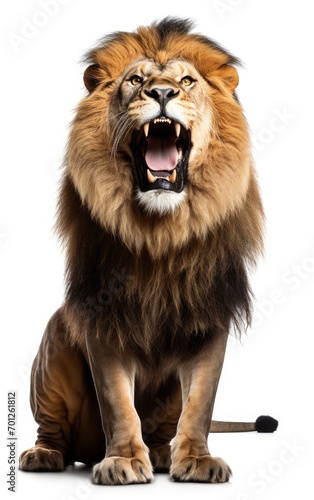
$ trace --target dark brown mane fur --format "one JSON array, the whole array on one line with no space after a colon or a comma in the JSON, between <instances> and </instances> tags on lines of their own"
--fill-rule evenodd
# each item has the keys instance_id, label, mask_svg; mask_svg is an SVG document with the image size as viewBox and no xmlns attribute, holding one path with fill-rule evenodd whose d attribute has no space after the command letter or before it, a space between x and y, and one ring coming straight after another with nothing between
<instances>
[{"instance_id":1,"label":"dark brown mane fur","mask_svg":"<svg viewBox=\"0 0 314 500\"><path fill-rule=\"evenodd\" d=\"M204 341L212 335L228 329L231 321L239 331L251 322L251 292L248 280L248 267L255 262L255 245L261 242L251 237L255 229L249 221L250 203L256 206L255 185L240 214L233 215L203 241L193 240L178 250L155 260L145 249L138 254L131 251L115 236L105 231L90 215L81 202L71 183L68 179L63 186L61 196L61 206L67 208L60 218L60 228L68 233L67 284L65 311L71 328L73 342L80 342L82 331L95 332L117 348L129 350L149 364L158 363L159 356L188 354L199 349Z\"/></svg>"}]
</instances>

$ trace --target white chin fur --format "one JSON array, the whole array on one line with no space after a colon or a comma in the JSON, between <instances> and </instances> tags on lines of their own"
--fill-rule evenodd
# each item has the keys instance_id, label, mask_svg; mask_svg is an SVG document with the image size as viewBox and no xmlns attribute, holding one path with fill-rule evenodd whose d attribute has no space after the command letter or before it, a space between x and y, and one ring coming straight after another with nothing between
<instances>
[{"instance_id":1,"label":"white chin fur","mask_svg":"<svg viewBox=\"0 0 314 500\"><path fill-rule=\"evenodd\" d=\"M185 191L178 193L172 191L164 190L154 190L143 192L138 189L137 191L136 198L138 200L139 204L148 214L157 213L160 215L164 215L168 213L171 213L181 204L185 197Z\"/></svg>"}]
</instances>

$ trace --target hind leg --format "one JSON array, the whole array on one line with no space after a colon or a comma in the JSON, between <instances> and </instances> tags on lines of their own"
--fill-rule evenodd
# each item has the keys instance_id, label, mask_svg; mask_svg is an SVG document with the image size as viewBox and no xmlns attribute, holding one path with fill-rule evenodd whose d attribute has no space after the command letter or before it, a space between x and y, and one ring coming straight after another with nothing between
<instances>
[{"instance_id":1,"label":"hind leg","mask_svg":"<svg viewBox=\"0 0 314 500\"><path fill-rule=\"evenodd\" d=\"M138 400L139 413L141 417L142 432L144 441L149 448L149 454L152 465L155 472L169 472L171 464L171 448L170 443L176 433L177 425L182 409L182 398L179 380L170 377L154 397L142 396Z\"/></svg>"},{"instance_id":2,"label":"hind leg","mask_svg":"<svg viewBox=\"0 0 314 500\"><path fill-rule=\"evenodd\" d=\"M94 388L83 356L67 344L61 309L53 315L47 326L37 355L34 361L31 376L31 405L34 417L38 424L38 435L35 446L23 452L20 457L19 470L28 471L61 471L71 461L93 462L102 452L96 448L103 448L104 440Z\"/></svg>"}]
</instances>

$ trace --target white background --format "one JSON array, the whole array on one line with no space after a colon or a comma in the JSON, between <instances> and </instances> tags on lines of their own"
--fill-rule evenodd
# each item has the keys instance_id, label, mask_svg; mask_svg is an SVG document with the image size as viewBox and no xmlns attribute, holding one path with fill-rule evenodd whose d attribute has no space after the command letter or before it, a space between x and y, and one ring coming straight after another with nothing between
<instances>
[{"instance_id":1,"label":"white background","mask_svg":"<svg viewBox=\"0 0 314 500\"><path fill-rule=\"evenodd\" d=\"M292 499L311 496L312 409L309 402L312 398L313 364L312 360L314 256L313 217L313 75L311 2L304 0L267 0L147 1L63 0L56 3L54 15L45 13L43 6L49 0L20 0L3 4L1 18L1 182L0 186L1 332L1 395L0 402L1 498L15 496L6 490L7 457L6 438L6 392L12 388L18 392L18 452L34 444L36 432L28 401L30 367L48 319L63 300L63 254L53 232L53 226L61 164L70 123L76 104L84 95L80 57L104 35L114 30L130 30L168 15L193 18L196 23L196 30L218 41L246 64L240 71L239 96L250 124L254 146L254 155L267 217L266 254L252 280L256 301L253 327L239 344L231 337L215 409L215 417L220 419L253 420L260 414L271 414L281 422L275 435L240 434L210 436L210 449L213 455L222 456L232 467L234 475L229 485L172 484L166 476L158 475L152 484L122 487L102 487L91 485L89 470L71 470L58 474L36 474L18 473L16 496L20 498L74 500L123 497L141 498L163 494L170 496L185 494L221 500ZM32 32L28 23L37 24Z\"/></svg>"}]
</instances>

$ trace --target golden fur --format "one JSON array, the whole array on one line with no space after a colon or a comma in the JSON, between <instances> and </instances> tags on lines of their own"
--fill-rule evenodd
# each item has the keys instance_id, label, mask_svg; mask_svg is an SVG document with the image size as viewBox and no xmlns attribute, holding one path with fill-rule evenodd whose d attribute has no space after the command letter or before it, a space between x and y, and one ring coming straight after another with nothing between
<instances>
[{"instance_id":1,"label":"golden fur","mask_svg":"<svg viewBox=\"0 0 314 500\"><path fill-rule=\"evenodd\" d=\"M247 270L261 251L263 212L251 158L247 125L235 91L238 81L235 66L239 61L211 40L189 32L190 22L169 18L131 33L115 33L102 41L99 47L88 54L84 80L89 93L79 105L71 130L66 157L66 168L60 192L58 230L67 250L67 286L65 303L49 323L32 371L32 408L39 427L37 445L21 455L20 467L24 470L61 470L68 461L100 462L94 469L94 482L101 484L121 484L150 481L152 477L151 461L156 469L169 469L173 480L219 482L227 481L231 471L224 462L208 455L207 437L230 324L239 329L250 320L250 290ZM145 124L160 113L181 124L184 140L189 136L191 144L184 188L174 193L174 185L159 178L157 184L167 187L142 192L134 164L132 140ZM156 401L168 401L159 410L156 419ZM55 346L56 356L49 357L49 351Z\"/></svg>"}]
</instances>

